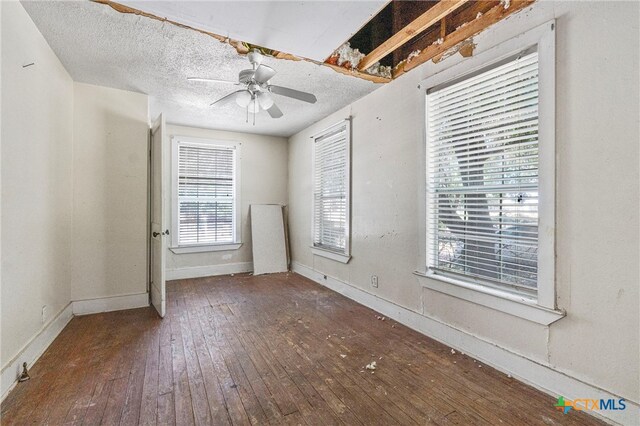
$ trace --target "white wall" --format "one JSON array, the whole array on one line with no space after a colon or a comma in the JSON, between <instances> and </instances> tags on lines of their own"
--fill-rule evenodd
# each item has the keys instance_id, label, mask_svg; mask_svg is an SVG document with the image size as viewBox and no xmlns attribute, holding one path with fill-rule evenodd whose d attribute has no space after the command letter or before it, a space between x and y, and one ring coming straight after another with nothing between
<instances>
[{"instance_id":1,"label":"white wall","mask_svg":"<svg viewBox=\"0 0 640 426\"><path fill-rule=\"evenodd\" d=\"M237 272L252 270L252 256L250 226L248 218L250 204L287 204L288 154L287 138L204 129L172 125L167 125L170 144L171 136L188 136L216 140L216 139L241 142L240 184L241 208L241 234L242 246L237 250L181 254L175 254L169 250L167 254L167 278L171 279ZM167 197L166 209L170 212L171 197ZM170 170L167 170L167 178L170 183Z\"/></svg>"},{"instance_id":2,"label":"white wall","mask_svg":"<svg viewBox=\"0 0 640 426\"><path fill-rule=\"evenodd\" d=\"M459 54L436 65L429 62L290 138L289 157L289 194L292 253L294 261L499 347L637 403L640 399L639 376L639 260L638 74L638 3L572 2L538 2L531 8L507 19L476 38L477 53L551 19L557 18L556 120L557 172L557 304L568 316L548 327L423 288L412 273L418 265L421 196L418 191L424 176L421 157L423 152L423 92L417 88L422 79L462 60ZM352 178L352 261L345 265L311 254L311 134L349 115L353 115ZM379 275L379 288L370 287L370 275Z\"/></svg>"},{"instance_id":3,"label":"white wall","mask_svg":"<svg viewBox=\"0 0 640 426\"><path fill-rule=\"evenodd\" d=\"M82 313L147 305L147 170L148 102L146 95L75 83L64 68L19 2L1 2L1 88L1 183L2 227L1 302L0 394L4 397L15 381L23 361L32 364L70 320L73 312ZM138 295L105 299L124 295Z\"/></svg>"},{"instance_id":4,"label":"white wall","mask_svg":"<svg viewBox=\"0 0 640 426\"><path fill-rule=\"evenodd\" d=\"M146 95L114 89L78 83L74 85L73 220L73 267L71 296L74 301L80 300L147 293L147 199L148 101Z\"/></svg>"},{"instance_id":5,"label":"white wall","mask_svg":"<svg viewBox=\"0 0 640 426\"><path fill-rule=\"evenodd\" d=\"M2 114L1 177L2 187L2 289L2 334L1 363L4 370L29 342L70 302L71 262L72 150L73 128L73 82L19 2L2 2L2 48ZM41 312L43 305L47 307L43 324ZM23 65L33 62L32 66L23 69Z\"/></svg>"}]
</instances>

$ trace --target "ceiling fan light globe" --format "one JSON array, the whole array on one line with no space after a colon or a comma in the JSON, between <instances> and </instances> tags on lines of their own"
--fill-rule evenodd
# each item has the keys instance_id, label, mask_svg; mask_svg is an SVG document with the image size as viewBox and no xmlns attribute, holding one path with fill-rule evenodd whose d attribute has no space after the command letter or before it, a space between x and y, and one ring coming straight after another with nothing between
<instances>
[{"instance_id":1,"label":"ceiling fan light globe","mask_svg":"<svg viewBox=\"0 0 640 426\"><path fill-rule=\"evenodd\" d=\"M236 96L236 103L240 106L244 108L248 107L252 100L252 98L251 94L247 91L241 91L243 92L239 92Z\"/></svg>"},{"instance_id":2,"label":"ceiling fan light globe","mask_svg":"<svg viewBox=\"0 0 640 426\"><path fill-rule=\"evenodd\" d=\"M272 97L269 93L264 92L260 92L257 96L260 107L265 110L269 109L274 103L274 101Z\"/></svg>"},{"instance_id":3,"label":"ceiling fan light globe","mask_svg":"<svg viewBox=\"0 0 640 426\"><path fill-rule=\"evenodd\" d=\"M256 98L254 97L250 102L248 105L248 112L252 114L258 114L260 110L260 105Z\"/></svg>"}]
</instances>

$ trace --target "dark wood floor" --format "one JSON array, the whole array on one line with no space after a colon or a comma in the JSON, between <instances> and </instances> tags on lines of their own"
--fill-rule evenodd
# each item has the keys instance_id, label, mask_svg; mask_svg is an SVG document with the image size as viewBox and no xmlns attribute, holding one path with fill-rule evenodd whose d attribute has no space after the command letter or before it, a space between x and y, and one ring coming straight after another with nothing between
<instances>
[{"instance_id":1,"label":"dark wood floor","mask_svg":"<svg viewBox=\"0 0 640 426\"><path fill-rule=\"evenodd\" d=\"M31 370L32 380L18 385L2 405L2 424L43 424L128 425L143 424L271 424L312 425L470 424L513 425L600 424L594 419L578 411L564 415L554 409L552 398L446 347L388 319L381 321L376 313L293 273L257 277L239 276L176 281L168 284L168 317L161 321L151 308L75 317ZM378 364L374 372L363 368L373 360Z\"/></svg>"}]
</instances>

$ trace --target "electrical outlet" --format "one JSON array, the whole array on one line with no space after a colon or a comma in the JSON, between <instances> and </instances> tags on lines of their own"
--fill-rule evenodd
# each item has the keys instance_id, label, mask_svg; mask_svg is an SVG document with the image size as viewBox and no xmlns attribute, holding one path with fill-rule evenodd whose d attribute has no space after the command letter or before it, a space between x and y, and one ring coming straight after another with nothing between
<instances>
[{"instance_id":1,"label":"electrical outlet","mask_svg":"<svg viewBox=\"0 0 640 426\"><path fill-rule=\"evenodd\" d=\"M376 275L372 275L371 278L371 286L375 288L378 288L378 276Z\"/></svg>"},{"instance_id":2,"label":"electrical outlet","mask_svg":"<svg viewBox=\"0 0 640 426\"><path fill-rule=\"evenodd\" d=\"M42 308L41 323L44 324L47 316L47 306L45 305L43 305Z\"/></svg>"}]
</instances>

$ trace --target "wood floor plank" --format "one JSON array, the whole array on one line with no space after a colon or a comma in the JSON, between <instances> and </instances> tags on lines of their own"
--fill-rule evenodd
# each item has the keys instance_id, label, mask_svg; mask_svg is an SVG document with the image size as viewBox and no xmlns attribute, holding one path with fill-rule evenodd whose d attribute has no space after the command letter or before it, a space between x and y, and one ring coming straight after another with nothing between
<instances>
[{"instance_id":1,"label":"wood floor plank","mask_svg":"<svg viewBox=\"0 0 640 426\"><path fill-rule=\"evenodd\" d=\"M77 390L77 394L69 398L74 403L64 420L64 425L81 425L86 415L92 399L93 394L101 378L100 373L105 366L108 350L108 341L105 337L104 328L96 331L97 335L101 337L101 341L96 346L96 356L90 360L90 364L85 372L85 376L79 386L74 386Z\"/></svg>"},{"instance_id":2,"label":"wood floor plank","mask_svg":"<svg viewBox=\"0 0 640 426\"><path fill-rule=\"evenodd\" d=\"M275 378L283 387L302 415L305 422L310 425L335 425L340 424L338 418L334 416L326 403L314 389L310 383L298 372L291 368L292 373L291 377L283 364L284 360L278 359L277 352L270 350L263 342L261 336L256 335L251 329L246 334L246 336L260 352L273 373ZM263 337L273 340L273 336L270 332Z\"/></svg>"},{"instance_id":3,"label":"wood floor plank","mask_svg":"<svg viewBox=\"0 0 640 426\"><path fill-rule=\"evenodd\" d=\"M168 424L166 425L175 424L175 405L173 391L172 345L171 324L171 320L168 315L166 319L161 321L160 327L158 369L157 411L157 417L156 424L161 425Z\"/></svg>"},{"instance_id":4,"label":"wood floor plank","mask_svg":"<svg viewBox=\"0 0 640 426\"><path fill-rule=\"evenodd\" d=\"M213 424L220 425L226 425L230 424L230 419L222 390L219 383L213 363L202 332L199 320L199 309L189 312L189 326L192 331L193 340L196 354L202 375L203 382L208 402L208 406Z\"/></svg>"},{"instance_id":5,"label":"wood floor plank","mask_svg":"<svg viewBox=\"0 0 640 426\"><path fill-rule=\"evenodd\" d=\"M158 398L159 394L158 390L160 362L160 333L158 329L153 329L150 338L150 343L147 348L142 395L140 417L139 424L147 426L152 426L157 424L158 406Z\"/></svg>"},{"instance_id":6,"label":"wood floor plank","mask_svg":"<svg viewBox=\"0 0 640 426\"><path fill-rule=\"evenodd\" d=\"M196 424L211 424L212 420L204 382L192 335L187 312L179 316L183 345L191 399L192 408Z\"/></svg>"},{"instance_id":7,"label":"wood floor plank","mask_svg":"<svg viewBox=\"0 0 640 426\"><path fill-rule=\"evenodd\" d=\"M74 403L71 397L78 382L82 380L87 363L82 361L82 352L80 348L88 343L91 339L86 335L86 331L91 325L86 323L78 326L78 331L80 335L77 339L78 346L66 352L65 357L65 362L57 367L63 369L64 374L54 374L55 372L51 370L47 380L51 382L51 386L46 390L47 394L55 397L44 398L39 401L40 402L29 416L29 421L36 423L47 422L51 417L55 421L62 423L68 411Z\"/></svg>"},{"instance_id":8,"label":"wood floor plank","mask_svg":"<svg viewBox=\"0 0 640 426\"><path fill-rule=\"evenodd\" d=\"M32 379L17 386L1 404L2 425L50 424L121 425L181 425L198 424L229 425L269 424L290 425L386 424L469 425L598 425L603 423L583 412L560 413L553 406L553 398L495 370L391 320L382 321L379 314L293 273L252 276L245 274L168 282L167 316L161 320L151 308L75 317L30 370ZM376 371L365 370L364 365L376 360Z\"/></svg>"},{"instance_id":9,"label":"wood floor plank","mask_svg":"<svg viewBox=\"0 0 640 426\"><path fill-rule=\"evenodd\" d=\"M266 386L264 381L253 362L246 347L241 344L238 338L236 329L231 325L231 322L227 316L230 311L225 311L226 313L221 316L221 324L223 328L223 332L230 347L236 355L242 369L250 384L254 394L259 402L266 416L269 423L279 423L283 416L297 410L296 408L286 413L281 413L276 401L274 400L273 395Z\"/></svg>"},{"instance_id":10,"label":"wood floor plank","mask_svg":"<svg viewBox=\"0 0 640 426\"><path fill-rule=\"evenodd\" d=\"M29 369L31 377L28 381L17 384L10 394L2 403L2 416L3 424L24 424L34 413L37 407L47 403L46 397L54 387L57 378L51 361L59 358L66 359L71 349L71 343L75 334L82 331L83 323L72 320L56 340L57 345L51 345L36 364Z\"/></svg>"},{"instance_id":11,"label":"wood floor plank","mask_svg":"<svg viewBox=\"0 0 640 426\"><path fill-rule=\"evenodd\" d=\"M182 328L180 321L181 313L177 312L169 317L171 324L172 372L173 370L173 395L175 410L175 419L177 424L186 425L196 424L192 407L191 393L187 368L182 332ZM176 299L177 306L185 303L183 299Z\"/></svg>"},{"instance_id":12,"label":"wood floor plank","mask_svg":"<svg viewBox=\"0 0 640 426\"><path fill-rule=\"evenodd\" d=\"M232 386L238 390L242 404L251 424L264 424L268 422L267 417L238 359L238 354L234 353L225 336L225 329L221 326L222 320L222 308L218 306L211 310L209 317L210 324L217 329L222 330L221 334L222 338L218 342L218 346L231 376L232 380ZM233 312L226 304L223 308Z\"/></svg>"},{"instance_id":13,"label":"wood floor plank","mask_svg":"<svg viewBox=\"0 0 640 426\"><path fill-rule=\"evenodd\" d=\"M209 353L225 402L228 414L233 425L248 425L250 422L239 394L237 386L233 380L221 353L219 343L222 338L220 331L209 322L209 315L214 315L210 309L203 308L200 312L198 318Z\"/></svg>"},{"instance_id":14,"label":"wood floor plank","mask_svg":"<svg viewBox=\"0 0 640 426\"><path fill-rule=\"evenodd\" d=\"M104 414L113 383L113 377L115 376L117 368L120 363L125 357L126 353L120 350L123 346L125 336L119 334L110 340L105 352L105 360L103 363L97 379L97 383L91 396L91 399L83 420L82 424L87 426L99 424Z\"/></svg>"},{"instance_id":15,"label":"wood floor plank","mask_svg":"<svg viewBox=\"0 0 640 426\"><path fill-rule=\"evenodd\" d=\"M124 425L134 425L139 424L143 392L146 370L147 356L150 337L149 333L144 333L139 336L139 340L141 344L137 346L133 354L134 361L129 374L125 399L120 423Z\"/></svg>"}]
</instances>

